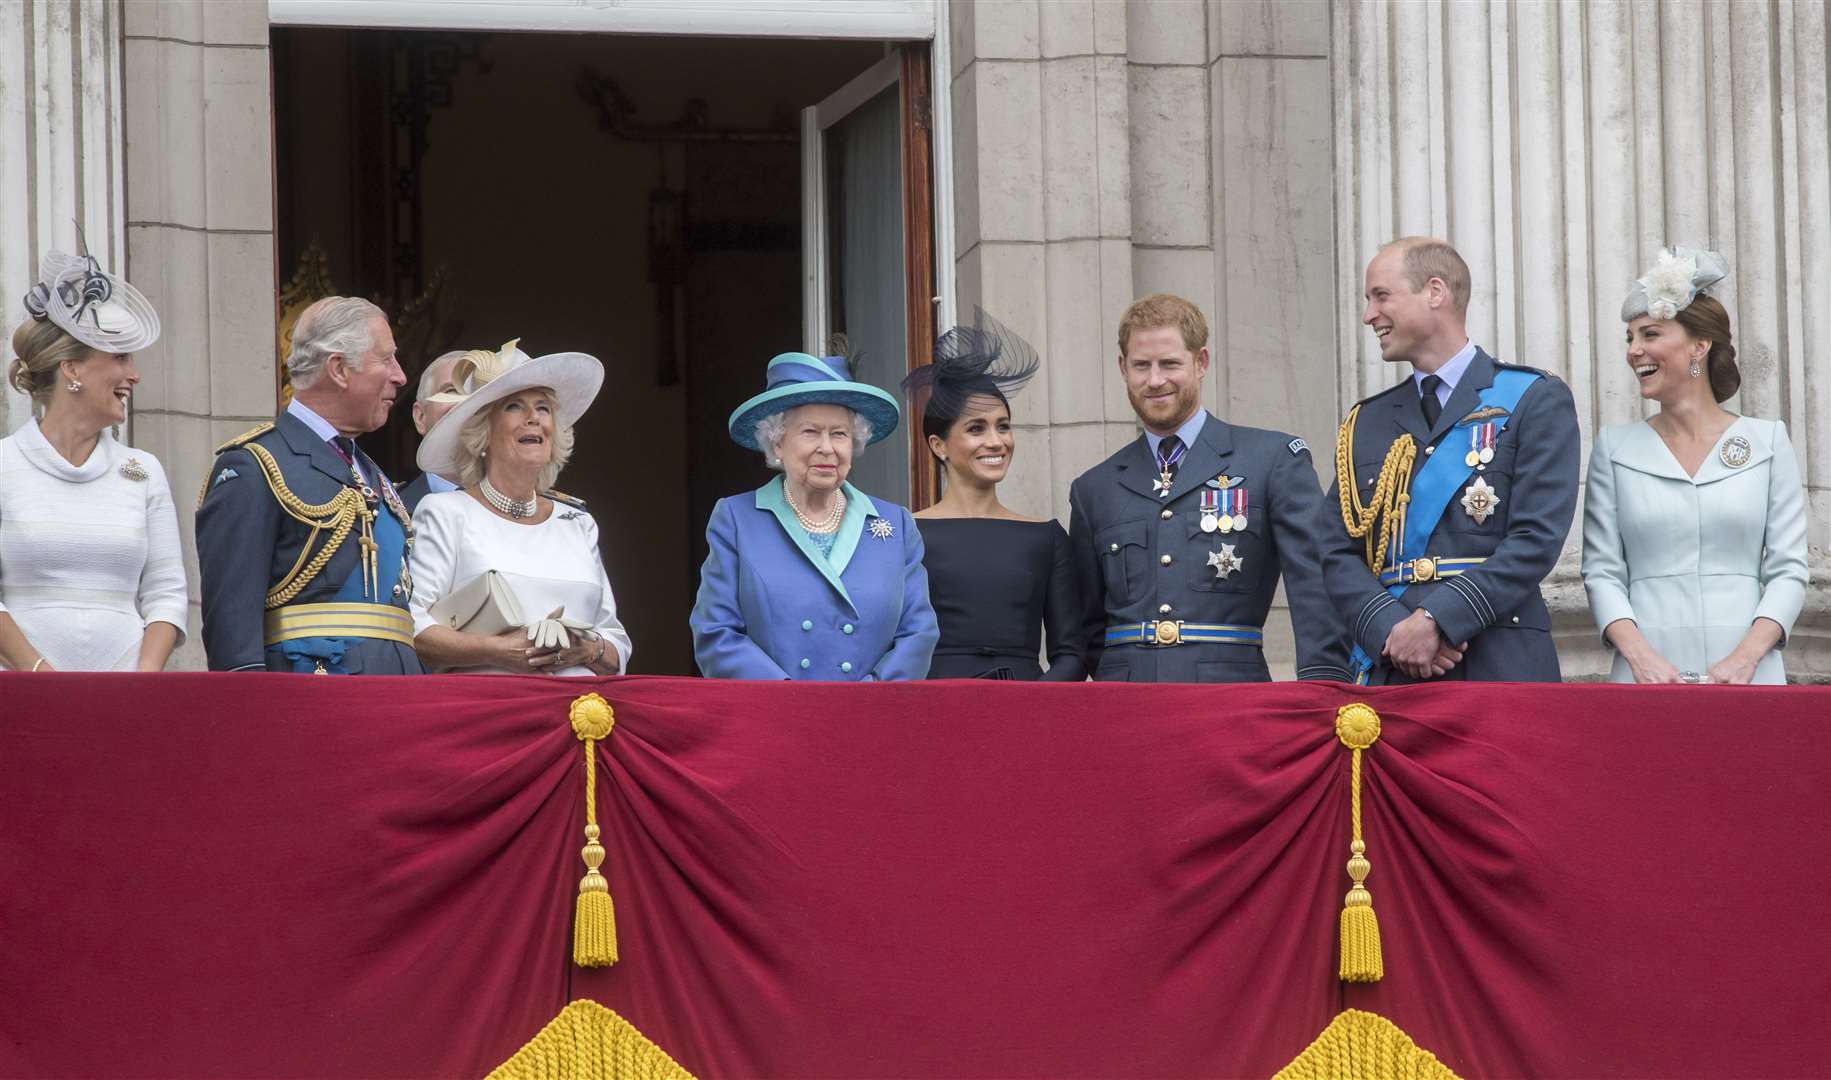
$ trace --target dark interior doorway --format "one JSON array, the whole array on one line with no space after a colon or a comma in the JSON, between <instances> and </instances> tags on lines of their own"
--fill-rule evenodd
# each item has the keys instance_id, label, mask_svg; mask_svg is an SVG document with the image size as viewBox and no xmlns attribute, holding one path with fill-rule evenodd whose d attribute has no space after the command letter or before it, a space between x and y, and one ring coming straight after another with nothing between
<instances>
[{"instance_id":1,"label":"dark interior doorway","mask_svg":"<svg viewBox=\"0 0 1831 1080\"><path fill-rule=\"evenodd\" d=\"M704 550L703 527L716 498L755 487L769 476L758 456L731 445L724 426L731 408L759 389L768 357L803 346L799 114L884 56L884 43L591 35L497 34L274 28L273 43L279 279L304 289L322 288L374 298L392 315L411 391L423 366L448 348L497 347L513 337L531 354L574 349L592 353L607 366L605 388L577 429L577 448L559 487L586 500L600 526L607 569L636 648L634 672L684 675L693 671L687 622ZM365 439L364 446L401 481L414 476L410 393L403 394L388 427Z\"/></svg>"}]
</instances>

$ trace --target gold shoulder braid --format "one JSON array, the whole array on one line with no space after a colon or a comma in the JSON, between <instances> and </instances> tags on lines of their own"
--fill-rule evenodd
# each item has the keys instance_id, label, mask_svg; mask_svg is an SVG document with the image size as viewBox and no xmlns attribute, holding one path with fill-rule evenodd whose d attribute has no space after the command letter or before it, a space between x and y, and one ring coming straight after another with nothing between
<instances>
[{"instance_id":1,"label":"gold shoulder braid","mask_svg":"<svg viewBox=\"0 0 1831 1080\"><path fill-rule=\"evenodd\" d=\"M269 420L219 445L212 454L219 455L227 451L241 446L273 430L275 423ZM197 508L201 508L202 503L207 495L214 470L214 465L211 470L207 470L197 498Z\"/></svg>"},{"instance_id":2,"label":"gold shoulder braid","mask_svg":"<svg viewBox=\"0 0 1831 1080\"><path fill-rule=\"evenodd\" d=\"M1403 536L1412 467L1416 456L1416 445L1410 433L1402 433L1391 445L1385 457L1369 504L1362 504L1356 484L1352 458L1354 428L1360 405L1356 404L1339 429L1336 450L1337 485L1343 523L1352 538L1365 538L1365 562L1376 575L1382 570L1395 537ZM1376 536L1373 529L1377 520L1379 528Z\"/></svg>"},{"instance_id":3,"label":"gold shoulder braid","mask_svg":"<svg viewBox=\"0 0 1831 1080\"><path fill-rule=\"evenodd\" d=\"M285 577L267 593L265 607L270 610L287 604L312 581L334 555L353 527L361 520L366 534L373 517L360 492L344 486L333 499L323 504L307 504L289 489L275 459L265 448L256 443L246 447L258 463L271 490L282 509L291 517L312 529L296 561ZM312 554L312 545L320 532L328 529L332 533L316 554Z\"/></svg>"}]
</instances>

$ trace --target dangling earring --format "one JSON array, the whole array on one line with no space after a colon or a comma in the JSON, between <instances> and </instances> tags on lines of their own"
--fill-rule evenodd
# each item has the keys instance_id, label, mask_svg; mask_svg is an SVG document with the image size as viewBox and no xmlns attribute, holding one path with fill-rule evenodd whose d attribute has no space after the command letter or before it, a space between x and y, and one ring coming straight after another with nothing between
<instances>
[{"instance_id":1,"label":"dangling earring","mask_svg":"<svg viewBox=\"0 0 1831 1080\"><path fill-rule=\"evenodd\" d=\"M1702 372L1699 358L1694 356L1691 363L1689 371L1690 377L1695 378L1699 377Z\"/></svg>"},{"instance_id":2,"label":"dangling earring","mask_svg":"<svg viewBox=\"0 0 1831 1080\"><path fill-rule=\"evenodd\" d=\"M80 392L83 385L81 381L77 379L72 379L66 385L66 389L72 393Z\"/></svg>"}]
</instances>

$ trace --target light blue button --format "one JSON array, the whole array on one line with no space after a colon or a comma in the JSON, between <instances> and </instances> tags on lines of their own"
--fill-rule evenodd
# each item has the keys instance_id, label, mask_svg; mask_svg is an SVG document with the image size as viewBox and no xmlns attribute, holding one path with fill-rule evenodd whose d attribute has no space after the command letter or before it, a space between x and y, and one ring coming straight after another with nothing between
<instances>
[{"instance_id":1,"label":"light blue button","mask_svg":"<svg viewBox=\"0 0 1831 1080\"><path fill-rule=\"evenodd\" d=\"M848 635L853 634L855 629L853 624L847 623L843 625L843 632Z\"/></svg>"},{"instance_id":2,"label":"light blue button","mask_svg":"<svg viewBox=\"0 0 1831 1080\"><path fill-rule=\"evenodd\" d=\"M840 665L842 672L847 673L851 672L852 668L852 664L849 662L844 662Z\"/></svg>"},{"instance_id":3,"label":"light blue button","mask_svg":"<svg viewBox=\"0 0 1831 1080\"><path fill-rule=\"evenodd\" d=\"M811 631L813 624L811 620L803 620L800 627L805 631Z\"/></svg>"},{"instance_id":4,"label":"light blue button","mask_svg":"<svg viewBox=\"0 0 1831 1080\"><path fill-rule=\"evenodd\" d=\"M806 658L801 658L799 666L803 669L808 669L811 665L810 659Z\"/></svg>"}]
</instances>

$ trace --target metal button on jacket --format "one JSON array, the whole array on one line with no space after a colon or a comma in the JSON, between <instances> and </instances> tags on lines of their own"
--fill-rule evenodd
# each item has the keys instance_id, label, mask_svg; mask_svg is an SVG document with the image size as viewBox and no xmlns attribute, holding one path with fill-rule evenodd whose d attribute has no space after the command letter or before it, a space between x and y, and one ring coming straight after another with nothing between
<instances>
[{"instance_id":1,"label":"metal button on jacket","mask_svg":"<svg viewBox=\"0 0 1831 1080\"><path fill-rule=\"evenodd\" d=\"M842 626L842 630L844 634L850 635L854 633L855 629L854 625L850 623L847 623Z\"/></svg>"},{"instance_id":2,"label":"metal button on jacket","mask_svg":"<svg viewBox=\"0 0 1831 1080\"><path fill-rule=\"evenodd\" d=\"M803 620L800 627L805 631L811 631L813 627L813 624L811 620Z\"/></svg>"},{"instance_id":3,"label":"metal button on jacket","mask_svg":"<svg viewBox=\"0 0 1831 1080\"><path fill-rule=\"evenodd\" d=\"M1173 511L1167 508L1161 511L1160 516L1163 520L1170 520L1173 516Z\"/></svg>"},{"instance_id":4,"label":"metal button on jacket","mask_svg":"<svg viewBox=\"0 0 1831 1080\"><path fill-rule=\"evenodd\" d=\"M1119 545L1116 543L1112 543L1110 546L1110 552L1117 552L1119 549Z\"/></svg>"},{"instance_id":5,"label":"metal button on jacket","mask_svg":"<svg viewBox=\"0 0 1831 1080\"><path fill-rule=\"evenodd\" d=\"M811 664L811 660L808 658L802 658L799 665L803 670L810 668Z\"/></svg>"},{"instance_id":6,"label":"metal button on jacket","mask_svg":"<svg viewBox=\"0 0 1831 1080\"><path fill-rule=\"evenodd\" d=\"M1159 606L1159 614L1168 614L1172 612L1172 605L1166 603Z\"/></svg>"},{"instance_id":7,"label":"metal button on jacket","mask_svg":"<svg viewBox=\"0 0 1831 1080\"><path fill-rule=\"evenodd\" d=\"M848 661L846 662L842 662L840 666L842 672L847 673L851 672L853 665Z\"/></svg>"},{"instance_id":8,"label":"metal button on jacket","mask_svg":"<svg viewBox=\"0 0 1831 1080\"><path fill-rule=\"evenodd\" d=\"M1165 566L1172 565L1173 560L1171 555L1167 554L1160 555L1160 563Z\"/></svg>"}]
</instances>

